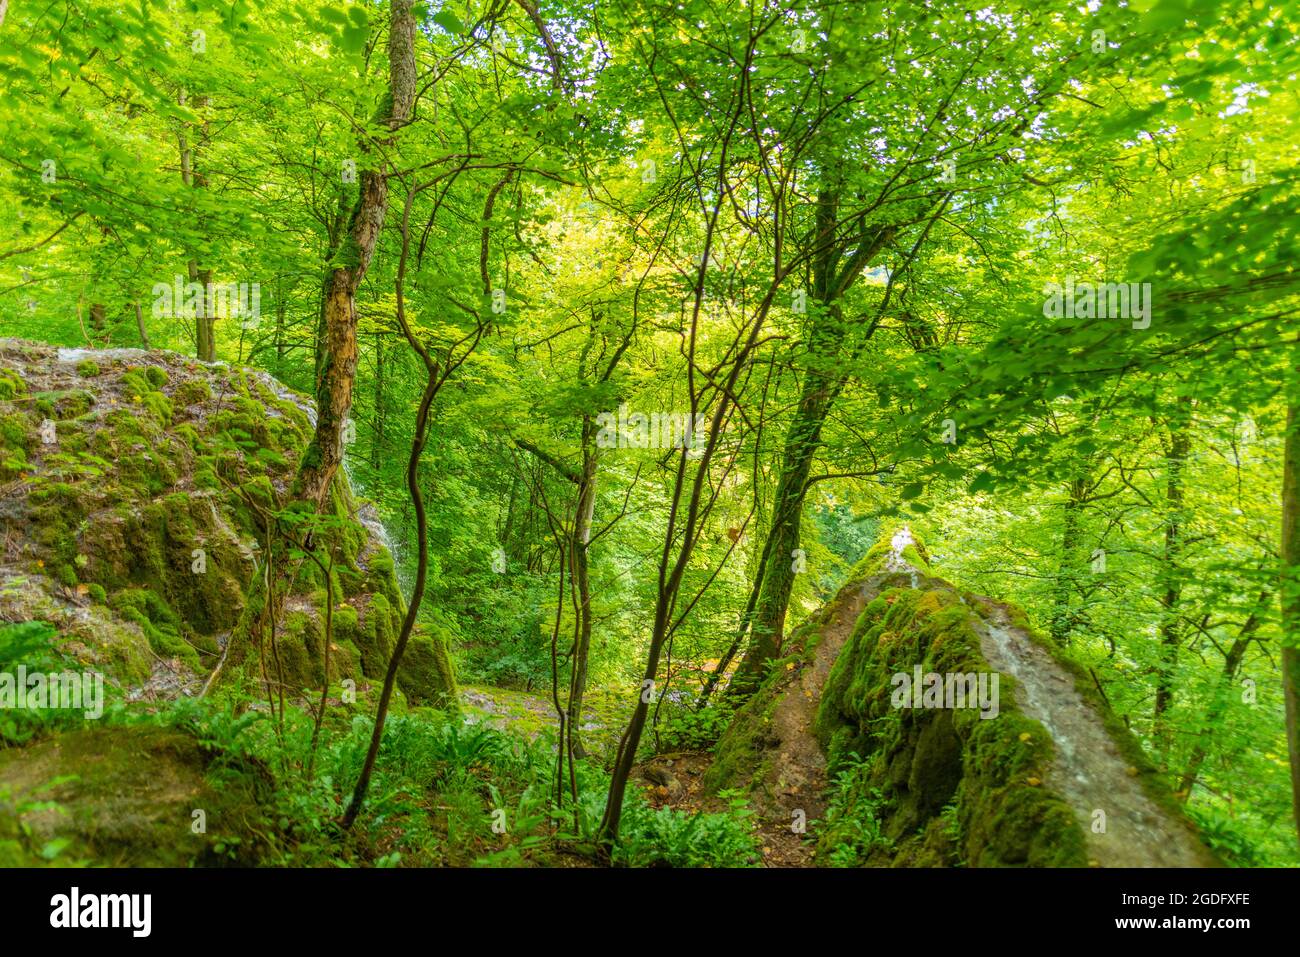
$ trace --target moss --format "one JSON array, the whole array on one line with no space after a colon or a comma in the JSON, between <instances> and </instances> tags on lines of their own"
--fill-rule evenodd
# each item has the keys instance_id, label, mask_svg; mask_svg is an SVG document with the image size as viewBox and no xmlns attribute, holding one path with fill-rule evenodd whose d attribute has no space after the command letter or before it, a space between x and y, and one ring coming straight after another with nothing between
<instances>
[{"instance_id":1,"label":"moss","mask_svg":"<svg viewBox=\"0 0 1300 957\"><path fill-rule=\"evenodd\" d=\"M248 400L236 396L234 409L224 408L214 413L211 418L211 426L233 445L250 452L260 448L276 449L278 445L275 431L263 408Z\"/></svg>"},{"instance_id":2,"label":"moss","mask_svg":"<svg viewBox=\"0 0 1300 957\"><path fill-rule=\"evenodd\" d=\"M256 767L226 757L219 765L192 736L179 731L145 726L103 726L70 733L26 748L0 751L0 821L7 819L5 800L17 805L28 841L6 840L0 829L0 849L7 847L11 863L42 864L37 850L58 839L67 845L55 862L64 865L88 859L111 866L183 867L198 864L253 864L276 849L275 828L261 809L271 802L270 778ZM194 833L194 811L202 811L206 833ZM233 860L225 848L237 847Z\"/></svg>"},{"instance_id":3,"label":"moss","mask_svg":"<svg viewBox=\"0 0 1300 957\"><path fill-rule=\"evenodd\" d=\"M196 649L182 637L180 618L163 598L152 590L140 588L130 588L116 593L109 598L109 606L123 618L139 625L156 654L165 659L178 658L195 670L201 669Z\"/></svg>"},{"instance_id":4,"label":"moss","mask_svg":"<svg viewBox=\"0 0 1300 957\"><path fill-rule=\"evenodd\" d=\"M79 362L76 367L77 374L81 377L86 378L91 378L99 376L101 371L99 364L92 359L86 359Z\"/></svg>"},{"instance_id":5,"label":"moss","mask_svg":"<svg viewBox=\"0 0 1300 957\"><path fill-rule=\"evenodd\" d=\"M229 631L231 646L223 677L246 675L249 656L256 667L262 577L253 575L264 559L244 552L249 542L265 543L265 514L281 512L312 431L306 414L257 375L243 370L203 369L159 353L154 365L93 357L100 370L94 377L50 361L51 349L35 347L14 362L37 364L51 389L32 404L0 411L0 479L29 476L32 490L17 503L12 522L23 527L33 574L52 593L57 582L88 585L89 614L104 642L81 630L69 636L106 664L109 677L136 682L148 676L155 655L182 658L192 666L211 665L219 652L218 639ZM354 518L356 504L342 475L332 488L330 523L341 531L334 585L336 608L331 677L383 678L404 609L390 556ZM320 571L277 549L277 568L285 568L286 612L276 639L293 686L318 689L322 678L324 581ZM414 653L430 667L412 664L404 678L424 701L455 695L446 634L434 633ZM63 418L53 454L41 448L37 428L43 416ZM0 370L12 393L26 391L20 373ZM84 411L97 404L104 410L92 422ZM195 571L196 551L202 549L205 571Z\"/></svg>"},{"instance_id":6,"label":"moss","mask_svg":"<svg viewBox=\"0 0 1300 957\"><path fill-rule=\"evenodd\" d=\"M938 847L932 824L955 801L959 855L973 866L1083 866L1086 862L1084 833L1075 815L1064 799L1040 784L1054 751L1043 726L1020 713L1014 705L1014 681L1002 675L997 718L984 720L975 709L894 708L892 676L911 673L917 663L925 673L987 673L992 670L981 652L975 617L954 592L942 587L886 590L866 606L825 684L815 728L828 752L832 774L851 759L869 761L859 789L883 794L882 824L897 862L916 860L927 842ZM839 840L832 834L822 835L818 854L828 855ZM849 803L866 798L849 793Z\"/></svg>"},{"instance_id":7,"label":"moss","mask_svg":"<svg viewBox=\"0 0 1300 957\"><path fill-rule=\"evenodd\" d=\"M17 370L6 368L0 368L0 400L11 400L27 393L27 385Z\"/></svg>"},{"instance_id":8,"label":"moss","mask_svg":"<svg viewBox=\"0 0 1300 957\"><path fill-rule=\"evenodd\" d=\"M703 787L712 793L731 788L762 787L771 763L770 750L779 742L772 733L772 715L781 694L790 680L788 672L778 671L738 709L728 729L716 746L714 759L702 779Z\"/></svg>"},{"instance_id":9,"label":"moss","mask_svg":"<svg viewBox=\"0 0 1300 957\"><path fill-rule=\"evenodd\" d=\"M173 415L173 407L170 399L159 389L169 380L166 371L155 366L129 368L122 376L121 381L127 396L133 404L141 407L151 414L164 428L170 425Z\"/></svg>"},{"instance_id":10,"label":"moss","mask_svg":"<svg viewBox=\"0 0 1300 957\"><path fill-rule=\"evenodd\" d=\"M38 555L51 567L72 566L78 553L76 537L78 529L91 507L90 493L78 485L65 482L48 482L36 485L28 496L31 521L29 535Z\"/></svg>"},{"instance_id":11,"label":"moss","mask_svg":"<svg viewBox=\"0 0 1300 957\"><path fill-rule=\"evenodd\" d=\"M30 429L28 416L22 412L0 414L0 481L7 481L25 472L28 467L28 455L35 442L35 437Z\"/></svg>"},{"instance_id":12,"label":"moss","mask_svg":"<svg viewBox=\"0 0 1300 957\"><path fill-rule=\"evenodd\" d=\"M425 705L443 708L456 708L455 679L450 657L447 636L437 629L428 634L413 634L408 642L398 670L398 683L412 705Z\"/></svg>"},{"instance_id":13,"label":"moss","mask_svg":"<svg viewBox=\"0 0 1300 957\"><path fill-rule=\"evenodd\" d=\"M365 615L364 624L357 627L354 640L362 656L362 668L364 675L376 680L384 675L393 651L398 628L400 624L393 608L383 594L374 594L371 599Z\"/></svg>"},{"instance_id":14,"label":"moss","mask_svg":"<svg viewBox=\"0 0 1300 957\"><path fill-rule=\"evenodd\" d=\"M286 693L301 694L320 686L323 680L322 670L323 654L323 632L316 615L297 610L286 615L275 639L275 645L267 650L266 668L275 679L283 683Z\"/></svg>"}]
</instances>

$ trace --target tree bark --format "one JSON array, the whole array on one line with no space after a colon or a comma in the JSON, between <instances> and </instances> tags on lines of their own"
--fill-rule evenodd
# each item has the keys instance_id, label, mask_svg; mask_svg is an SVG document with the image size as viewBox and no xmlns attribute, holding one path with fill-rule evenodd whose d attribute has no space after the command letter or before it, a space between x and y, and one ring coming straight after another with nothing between
<instances>
[{"instance_id":1,"label":"tree bark","mask_svg":"<svg viewBox=\"0 0 1300 957\"><path fill-rule=\"evenodd\" d=\"M814 258L811 296L821 307L812 319L807 350L809 360L795 417L787 431L782 457L782 467L768 534L766 570L752 624L749 644L729 690L742 694L750 693L763 676L768 664L779 655L783 642L786 616L794 583L794 552L799 546L803 506L824 423L848 380L843 353L850 331L839 302L868 264L895 235L894 227L866 227L850 241L833 239L839 220L839 195L834 189L824 189L818 194L816 241L822 247ZM874 324L865 332L864 341L872 335Z\"/></svg>"},{"instance_id":2,"label":"tree bark","mask_svg":"<svg viewBox=\"0 0 1300 957\"><path fill-rule=\"evenodd\" d=\"M784 463L775 497L762 584L751 625L750 643L730 687L746 693L759 682L768 663L778 657L783 641L786 615L795 580L794 560L801 538L802 513L812 465L821 442L821 432L827 413L843 385L842 379L833 384L830 395L814 372L810 370L795 417L787 433L783 456Z\"/></svg>"},{"instance_id":3,"label":"tree bark","mask_svg":"<svg viewBox=\"0 0 1300 957\"><path fill-rule=\"evenodd\" d=\"M343 458L343 429L351 404L358 358L355 295L371 261L387 210L388 186L385 172L381 167L361 171L359 195L353 207L346 234L324 280L323 318L325 346L317 393L317 417L315 434L300 464L295 497L321 507ZM411 13L411 0L391 0L388 48L390 77L389 96L375 118L393 132L409 121L415 100L416 73L414 47L415 23Z\"/></svg>"},{"instance_id":4,"label":"tree bark","mask_svg":"<svg viewBox=\"0 0 1300 957\"><path fill-rule=\"evenodd\" d=\"M136 320L137 330L142 346L146 350L151 349L150 341L148 335L140 303L137 301L133 304Z\"/></svg>"},{"instance_id":5,"label":"tree bark","mask_svg":"<svg viewBox=\"0 0 1300 957\"><path fill-rule=\"evenodd\" d=\"M573 757L580 758L587 756L581 738L582 704L587 683L592 627L592 617L589 563L589 548L596 497L599 454L594 442L595 428L590 417L584 417L582 450L583 458L579 481L571 548L572 564L571 574L575 590L576 619L570 690L567 712L567 723Z\"/></svg>"},{"instance_id":6,"label":"tree bark","mask_svg":"<svg viewBox=\"0 0 1300 957\"><path fill-rule=\"evenodd\" d=\"M195 317L196 356L199 360L210 362L215 361L215 316L211 315L212 303L208 294L213 271L200 268L196 256L188 261L188 278L191 283L197 282L202 289ZM185 185L194 189L207 187L207 178L199 169L198 159L201 149L209 142L209 127L206 116L199 125L199 144L192 147L186 134L183 130L180 137L180 155L182 179ZM209 102L208 96L200 96L195 99L195 109L203 109ZM177 101L183 106L186 102L186 92L182 89Z\"/></svg>"},{"instance_id":7,"label":"tree bark","mask_svg":"<svg viewBox=\"0 0 1300 957\"><path fill-rule=\"evenodd\" d=\"M1300 368L1296 368L1292 394L1288 404L1287 428L1285 442L1282 505L1282 548L1283 578L1280 593L1283 633L1281 665L1286 718L1285 725L1289 756L1295 825L1300 840Z\"/></svg>"},{"instance_id":8,"label":"tree bark","mask_svg":"<svg viewBox=\"0 0 1300 957\"><path fill-rule=\"evenodd\" d=\"M1071 613L1071 595L1074 578L1080 568L1077 559L1080 530L1081 510L1087 499L1088 476L1080 476L1070 482L1067 499L1064 508L1061 551L1054 588L1053 609L1049 630L1051 637L1062 646L1068 646L1074 623Z\"/></svg>"},{"instance_id":9,"label":"tree bark","mask_svg":"<svg viewBox=\"0 0 1300 957\"><path fill-rule=\"evenodd\" d=\"M1191 408L1191 398L1181 397L1178 403L1178 419L1171 433L1167 459L1166 502L1168 509L1165 525L1165 538L1163 555L1165 587L1161 597L1162 619L1159 631L1161 647L1160 667L1157 678L1153 716L1157 737L1168 737L1162 733L1163 720L1174 701L1174 672L1181 635L1177 619L1178 606L1182 591L1182 573L1179 565L1183 527L1184 488L1183 474L1190 451L1189 417Z\"/></svg>"}]
</instances>

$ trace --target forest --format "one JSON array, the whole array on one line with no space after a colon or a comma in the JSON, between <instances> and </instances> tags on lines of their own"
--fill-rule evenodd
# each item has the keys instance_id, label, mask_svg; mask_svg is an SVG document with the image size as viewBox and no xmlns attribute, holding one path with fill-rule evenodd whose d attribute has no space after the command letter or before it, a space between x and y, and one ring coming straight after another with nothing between
<instances>
[{"instance_id":1,"label":"forest","mask_svg":"<svg viewBox=\"0 0 1300 957\"><path fill-rule=\"evenodd\" d=\"M1300 282L1297 255L1300 8L1274 0L93 0L0 0L0 862L3 867L804 868L1300 867Z\"/></svg>"}]
</instances>

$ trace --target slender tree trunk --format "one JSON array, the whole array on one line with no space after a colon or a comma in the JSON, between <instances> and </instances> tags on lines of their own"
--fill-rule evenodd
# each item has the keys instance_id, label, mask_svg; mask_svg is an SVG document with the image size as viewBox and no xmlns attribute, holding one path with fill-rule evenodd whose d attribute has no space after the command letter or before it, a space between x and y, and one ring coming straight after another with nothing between
<instances>
[{"instance_id":1,"label":"slender tree trunk","mask_svg":"<svg viewBox=\"0 0 1300 957\"><path fill-rule=\"evenodd\" d=\"M191 258L188 263L188 278L191 283L198 283L202 290L195 316L196 355L199 360L210 362L215 360L215 316L211 315L213 304L208 292L213 272L209 269L201 269L196 258ZM207 176L200 171L198 160L202 148L207 145L209 138L208 120L204 117L199 126L199 144L192 147L186 134L183 130L180 137L181 169L182 179L185 185L194 189L206 188ZM210 102L207 96L195 97L194 108L202 110ZM177 100L182 105L186 105L187 95L183 89Z\"/></svg>"},{"instance_id":2,"label":"slender tree trunk","mask_svg":"<svg viewBox=\"0 0 1300 957\"><path fill-rule=\"evenodd\" d=\"M1289 405L1285 443L1282 503L1282 550L1283 578L1280 593L1283 633L1281 665L1286 717L1286 734L1289 755L1295 824L1300 839L1300 368L1296 368Z\"/></svg>"},{"instance_id":3,"label":"slender tree trunk","mask_svg":"<svg viewBox=\"0 0 1300 957\"><path fill-rule=\"evenodd\" d=\"M285 331L287 315L287 302L284 290L284 278L282 274L277 280L276 303L276 314L274 334L274 343L277 375L282 377L285 355Z\"/></svg>"},{"instance_id":4,"label":"slender tree trunk","mask_svg":"<svg viewBox=\"0 0 1300 957\"><path fill-rule=\"evenodd\" d=\"M97 341L101 344L106 340L105 332L106 328L106 306L102 303L92 303L89 311L91 329Z\"/></svg>"},{"instance_id":5,"label":"slender tree trunk","mask_svg":"<svg viewBox=\"0 0 1300 957\"><path fill-rule=\"evenodd\" d=\"M319 378L315 434L301 462L296 487L297 498L322 506L343 457L343 429L351 404L358 358L355 295L371 261L388 206L388 187L385 170L377 168L360 172L360 190L349 221L347 233L325 279L323 319L325 328L325 355ZM414 105L416 76L414 48L415 23L411 13L411 0L391 0L388 49L390 66L390 96L376 118L394 132L409 120Z\"/></svg>"},{"instance_id":6,"label":"slender tree trunk","mask_svg":"<svg viewBox=\"0 0 1300 957\"><path fill-rule=\"evenodd\" d=\"M1049 627L1050 636L1061 645L1068 646L1074 624L1071 612L1072 594L1075 578L1079 572L1078 551L1082 507L1086 501L1089 475L1074 478L1070 483L1064 509L1061 551L1054 588L1053 609Z\"/></svg>"},{"instance_id":7,"label":"slender tree trunk","mask_svg":"<svg viewBox=\"0 0 1300 957\"><path fill-rule=\"evenodd\" d=\"M438 389L437 371L431 368L427 372L426 384L417 413L415 430L406 473L408 491L415 510L417 537L417 569L411 597L387 670L376 713L375 727L363 767L343 820L344 829L350 828L363 805L382 737L382 732L401 660L413 629L422 600L427 573L427 520L418 475L418 466L426 439L429 411Z\"/></svg>"},{"instance_id":8,"label":"slender tree trunk","mask_svg":"<svg viewBox=\"0 0 1300 957\"><path fill-rule=\"evenodd\" d=\"M195 317L196 355L200 360L208 362L215 361L215 352L214 333L215 317L211 315L213 304L208 293L212 275L211 270L200 270L195 261L191 260L188 265L190 282L199 284L202 289Z\"/></svg>"},{"instance_id":9,"label":"slender tree trunk","mask_svg":"<svg viewBox=\"0 0 1300 957\"><path fill-rule=\"evenodd\" d=\"M1203 720L1194 746L1176 792L1179 799L1186 802L1198 777L1200 769L1209 753L1208 735L1217 727L1226 709L1229 694L1244 657L1245 652L1262 621L1259 611L1271 599L1269 591L1265 590L1259 597L1259 609L1249 615L1225 657L1221 676Z\"/></svg>"},{"instance_id":10,"label":"slender tree trunk","mask_svg":"<svg viewBox=\"0 0 1300 957\"><path fill-rule=\"evenodd\" d=\"M570 694L567 708L569 733L573 755L578 758L587 756L581 738L582 704L586 689L592 629L592 617L589 563L589 548L595 504L599 457L594 441L595 429L588 416L583 423L583 460L579 483L570 553L572 557L572 578L576 594L576 628L572 662Z\"/></svg>"},{"instance_id":11,"label":"slender tree trunk","mask_svg":"<svg viewBox=\"0 0 1300 957\"><path fill-rule=\"evenodd\" d=\"M133 304L136 321L137 330L142 346L146 350L152 349L151 347L140 303L136 300Z\"/></svg>"},{"instance_id":12,"label":"slender tree trunk","mask_svg":"<svg viewBox=\"0 0 1300 957\"><path fill-rule=\"evenodd\" d=\"M385 436L386 418L384 390L386 375L384 360L384 342L381 334L375 336L376 366L373 401L374 409L374 425L371 441L371 466L378 470L382 461L382 450L385 444Z\"/></svg>"},{"instance_id":13,"label":"slender tree trunk","mask_svg":"<svg viewBox=\"0 0 1300 957\"><path fill-rule=\"evenodd\" d=\"M1188 417L1191 407L1191 399L1184 396L1179 399L1178 418L1171 435L1167 458L1166 504L1168 509L1165 525L1165 537L1163 558L1165 586L1161 599L1162 619L1159 631L1161 644L1160 669L1157 678L1153 717L1157 737L1168 739L1164 719L1175 698L1174 674L1181 635L1178 619L1178 607L1182 591L1182 571L1179 567L1183 529L1184 490L1183 475L1190 450L1190 435ZM1170 741L1165 740L1161 749L1167 752Z\"/></svg>"}]
</instances>

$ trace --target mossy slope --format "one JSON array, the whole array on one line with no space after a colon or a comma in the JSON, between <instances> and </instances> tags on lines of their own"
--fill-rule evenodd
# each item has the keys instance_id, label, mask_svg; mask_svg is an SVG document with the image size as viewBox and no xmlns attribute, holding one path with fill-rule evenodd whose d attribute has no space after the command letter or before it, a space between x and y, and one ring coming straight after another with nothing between
<instances>
[{"instance_id":1,"label":"mossy slope","mask_svg":"<svg viewBox=\"0 0 1300 957\"><path fill-rule=\"evenodd\" d=\"M257 861L274 831L259 808L268 801L269 777L247 767L240 773L223 773L190 733L155 727L99 727L60 735L24 749L0 750L0 867L42 865L48 860L63 866L89 860L108 866L182 867L192 865L250 864Z\"/></svg>"}]
</instances>

